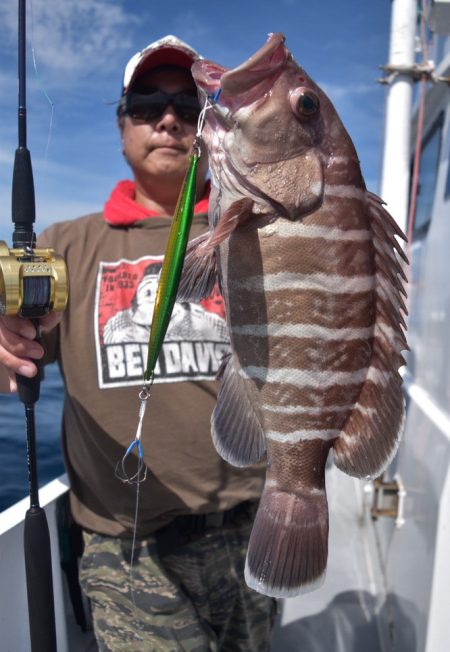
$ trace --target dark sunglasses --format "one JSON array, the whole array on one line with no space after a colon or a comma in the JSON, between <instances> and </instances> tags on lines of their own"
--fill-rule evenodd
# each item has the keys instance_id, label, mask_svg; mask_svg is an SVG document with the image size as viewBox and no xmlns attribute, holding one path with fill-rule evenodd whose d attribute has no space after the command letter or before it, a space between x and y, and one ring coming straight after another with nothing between
<instances>
[{"instance_id":1,"label":"dark sunglasses","mask_svg":"<svg viewBox=\"0 0 450 652\"><path fill-rule=\"evenodd\" d=\"M146 94L142 94L131 92L126 96L124 114L128 115L132 118L149 122L159 118L163 115L170 104L179 118L185 122L191 124L196 124L201 108L198 100L196 96L185 92L169 93L159 90L154 92Z\"/></svg>"}]
</instances>

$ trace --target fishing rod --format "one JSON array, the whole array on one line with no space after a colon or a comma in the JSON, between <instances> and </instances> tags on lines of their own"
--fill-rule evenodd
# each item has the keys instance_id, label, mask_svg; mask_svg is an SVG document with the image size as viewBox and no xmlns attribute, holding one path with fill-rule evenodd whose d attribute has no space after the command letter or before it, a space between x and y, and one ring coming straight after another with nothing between
<instances>
[{"instance_id":1,"label":"fishing rod","mask_svg":"<svg viewBox=\"0 0 450 652\"><path fill-rule=\"evenodd\" d=\"M18 75L19 83L18 106L18 147L15 152L12 185L13 248L9 249L5 242L0 242L0 315L18 315L32 320L36 328L36 339L39 339L39 318L54 310L64 310L68 296L68 285L66 267L63 259L55 254L52 249L37 249L34 230L35 214L35 197L31 157L27 145L26 94L26 0L18 0ZM30 508L26 511L24 531L24 549L31 646L32 652L56 652L56 636L50 539L46 513L39 503L34 405L40 397L41 367L37 362L38 374L32 378L16 375L19 398L25 408Z\"/></svg>"}]
</instances>

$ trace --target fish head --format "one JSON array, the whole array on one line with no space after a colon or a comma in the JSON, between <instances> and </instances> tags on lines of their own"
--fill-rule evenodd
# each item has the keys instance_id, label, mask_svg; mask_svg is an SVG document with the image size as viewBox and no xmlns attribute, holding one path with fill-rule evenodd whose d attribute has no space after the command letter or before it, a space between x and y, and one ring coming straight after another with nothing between
<instances>
[{"instance_id":1,"label":"fish head","mask_svg":"<svg viewBox=\"0 0 450 652\"><path fill-rule=\"evenodd\" d=\"M224 185L240 194L254 197L262 212L276 210L291 219L296 219L318 207L322 201L327 168L337 151L341 157L348 155L356 157L353 145L332 104L325 94L296 62L287 48L283 34L271 34L263 47L243 64L231 70L207 60L197 61L191 69L200 94L210 97L220 92L218 100L206 114L204 137L207 146L212 177L218 185Z\"/></svg>"}]
</instances>

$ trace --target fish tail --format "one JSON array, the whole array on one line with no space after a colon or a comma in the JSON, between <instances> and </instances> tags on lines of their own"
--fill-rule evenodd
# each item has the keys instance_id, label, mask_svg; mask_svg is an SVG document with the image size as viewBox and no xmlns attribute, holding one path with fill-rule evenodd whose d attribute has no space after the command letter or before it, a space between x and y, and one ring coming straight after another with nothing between
<instances>
[{"instance_id":1,"label":"fish tail","mask_svg":"<svg viewBox=\"0 0 450 652\"><path fill-rule=\"evenodd\" d=\"M325 489L295 494L270 487L264 490L255 519L250 539L245 570L245 578L249 587L263 594L274 597L291 597L314 590L324 582L328 550L328 509Z\"/></svg>"}]
</instances>

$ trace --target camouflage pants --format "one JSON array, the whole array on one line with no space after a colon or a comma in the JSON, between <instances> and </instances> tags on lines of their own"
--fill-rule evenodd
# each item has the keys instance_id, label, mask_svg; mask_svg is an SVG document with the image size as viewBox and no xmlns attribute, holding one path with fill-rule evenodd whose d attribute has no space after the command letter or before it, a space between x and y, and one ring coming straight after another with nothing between
<instances>
[{"instance_id":1,"label":"camouflage pants","mask_svg":"<svg viewBox=\"0 0 450 652\"><path fill-rule=\"evenodd\" d=\"M164 556L158 556L156 542L153 537L136 542L132 571L130 576L131 541L84 533L86 545L80 571L80 583L91 603L96 637L100 652L266 652L270 650L271 631L276 611L275 601L253 591L246 586L243 574L250 525L212 531Z\"/></svg>"}]
</instances>

